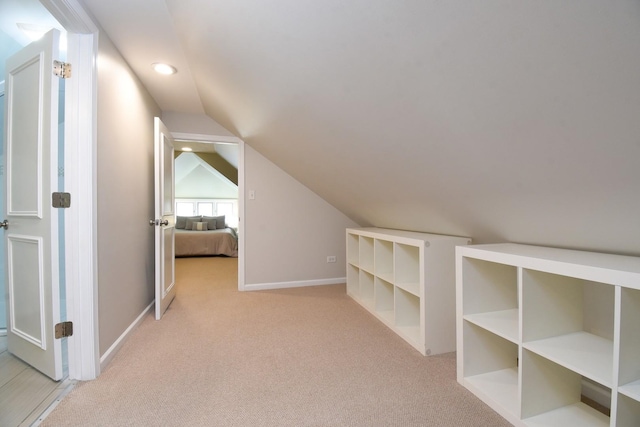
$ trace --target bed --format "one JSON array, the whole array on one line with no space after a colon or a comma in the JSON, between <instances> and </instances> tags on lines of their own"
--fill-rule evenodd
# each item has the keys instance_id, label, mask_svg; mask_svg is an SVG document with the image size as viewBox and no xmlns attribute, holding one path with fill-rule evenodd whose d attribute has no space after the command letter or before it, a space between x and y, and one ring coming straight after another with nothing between
<instances>
[{"instance_id":1,"label":"bed","mask_svg":"<svg viewBox=\"0 0 640 427\"><path fill-rule=\"evenodd\" d=\"M224 255L231 257L238 257L238 252L237 235L234 229L226 226L224 216L214 217L182 217L178 216L176 219L175 236L175 257L208 256Z\"/></svg>"}]
</instances>

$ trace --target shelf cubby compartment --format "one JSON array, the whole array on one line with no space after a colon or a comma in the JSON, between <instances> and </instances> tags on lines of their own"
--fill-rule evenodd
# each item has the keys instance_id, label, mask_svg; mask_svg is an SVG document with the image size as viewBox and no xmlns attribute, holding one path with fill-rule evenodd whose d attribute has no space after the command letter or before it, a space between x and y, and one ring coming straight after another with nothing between
<instances>
[{"instance_id":1,"label":"shelf cubby compartment","mask_svg":"<svg viewBox=\"0 0 640 427\"><path fill-rule=\"evenodd\" d=\"M640 401L631 398L625 395L619 394L618 398L616 420L616 427L635 427L640 426Z\"/></svg>"},{"instance_id":2,"label":"shelf cubby compartment","mask_svg":"<svg viewBox=\"0 0 640 427\"><path fill-rule=\"evenodd\" d=\"M619 392L640 403L640 332L638 329L640 326L640 290L627 288L621 288L620 332L619 383ZM636 425L640 425L639 421Z\"/></svg>"},{"instance_id":3,"label":"shelf cubby compartment","mask_svg":"<svg viewBox=\"0 0 640 427\"><path fill-rule=\"evenodd\" d=\"M466 387L471 389L475 394L506 418L511 421L518 419L520 410L519 403L518 378L518 345L468 321L464 321L462 325L462 333L464 337L464 354L462 359L464 376L463 380Z\"/></svg>"},{"instance_id":4,"label":"shelf cubby compartment","mask_svg":"<svg viewBox=\"0 0 640 427\"><path fill-rule=\"evenodd\" d=\"M361 269L359 272L359 297L362 301L365 306L369 308L374 308L374 276L370 273Z\"/></svg>"},{"instance_id":5,"label":"shelf cubby compartment","mask_svg":"<svg viewBox=\"0 0 640 427\"><path fill-rule=\"evenodd\" d=\"M458 247L456 251L458 348L457 363L458 381L516 426L538 427L597 426L623 427L640 426L640 262L640 258L506 243ZM502 401L505 394L500 376L505 343L509 343L519 351L519 362L509 383L518 390L517 404ZM514 290L506 284L516 276L516 294L495 291L501 289ZM517 339L503 327L516 319ZM509 300L512 307L494 306ZM488 385L482 381L487 376L494 381Z\"/></svg>"},{"instance_id":6,"label":"shelf cubby compartment","mask_svg":"<svg viewBox=\"0 0 640 427\"><path fill-rule=\"evenodd\" d=\"M420 249L418 246L408 245L397 242L394 246L395 274L395 284L410 293L417 296L421 296L420 288L421 278L421 270Z\"/></svg>"},{"instance_id":7,"label":"shelf cubby compartment","mask_svg":"<svg viewBox=\"0 0 640 427\"><path fill-rule=\"evenodd\" d=\"M379 239L375 239L374 249L375 253L375 275L383 279L388 282L393 283L394 279L393 256L393 242Z\"/></svg>"},{"instance_id":8,"label":"shelf cubby compartment","mask_svg":"<svg viewBox=\"0 0 640 427\"><path fill-rule=\"evenodd\" d=\"M470 244L471 240L465 237L438 235L411 231L366 227L346 229L347 259L347 294L364 307L383 323L423 355L448 353L456 350L455 307L455 255L456 247ZM357 277L357 292L354 284Z\"/></svg>"},{"instance_id":9,"label":"shelf cubby compartment","mask_svg":"<svg viewBox=\"0 0 640 427\"><path fill-rule=\"evenodd\" d=\"M610 425L610 417L581 402L582 398L582 390L583 376L527 349L523 349L521 362L522 376L521 398L521 415L524 425L531 426L559 426L604 427Z\"/></svg>"},{"instance_id":10,"label":"shelf cubby compartment","mask_svg":"<svg viewBox=\"0 0 640 427\"><path fill-rule=\"evenodd\" d=\"M605 284L523 268L522 275L522 288L524 305L522 309L522 339L524 347L554 362L609 388L613 387L613 339L614 317L615 287Z\"/></svg>"},{"instance_id":11,"label":"shelf cubby compartment","mask_svg":"<svg viewBox=\"0 0 640 427\"><path fill-rule=\"evenodd\" d=\"M351 264L347 264L347 293L350 295L359 296L359 268L358 268Z\"/></svg>"},{"instance_id":12,"label":"shelf cubby compartment","mask_svg":"<svg viewBox=\"0 0 640 427\"><path fill-rule=\"evenodd\" d=\"M359 267L373 274L374 272L374 239L370 237L363 236L359 236Z\"/></svg>"},{"instance_id":13,"label":"shelf cubby compartment","mask_svg":"<svg viewBox=\"0 0 640 427\"><path fill-rule=\"evenodd\" d=\"M359 266L359 236L355 234L347 233L347 263L355 266Z\"/></svg>"},{"instance_id":14,"label":"shelf cubby compartment","mask_svg":"<svg viewBox=\"0 0 640 427\"><path fill-rule=\"evenodd\" d=\"M462 275L465 285L463 289L463 318L498 335L515 343L519 342L519 327L518 284L517 267L473 258L462 258Z\"/></svg>"},{"instance_id":15,"label":"shelf cubby compartment","mask_svg":"<svg viewBox=\"0 0 640 427\"><path fill-rule=\"evenodd\" d=\"M399 334L412 343L416 343L420 342L421 318L420 298L412 293L406 291L395 286L395 324Z\"/></svg>"},{"instance_id":16,"label":"shelf cubby compartment","mask_svg":"<svg viewBox=\"0 0 640 427\"><path fill-rule=\"evenodd\" d=\"M375 277L375 312L383 321L389 325L393 325L395 320L394 317L394 286L390 283L378 277Z\"/></svg>"}]
</instances>

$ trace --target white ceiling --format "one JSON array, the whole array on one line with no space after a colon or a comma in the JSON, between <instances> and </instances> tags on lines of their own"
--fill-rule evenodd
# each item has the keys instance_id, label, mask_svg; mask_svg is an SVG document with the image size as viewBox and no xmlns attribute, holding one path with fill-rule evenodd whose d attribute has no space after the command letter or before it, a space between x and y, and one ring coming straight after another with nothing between
<instances>
[{"instance_id":1,"label":"white ceiling","mask_svg":"<svg viewBox=\"0 0 640 427\"><path fill-rule=\"evenodd\" d=\"M91 10L163 110L207 114L360 224L468 235L481 242L505 240L640 254L640 119L640 1L603 2L599 0L488 0L471 2L467 0L321 0L230 0L81 0ZM149 64L162 60L172 62L180 72L170 78L153 75Z\"/></svg>"}]
</instances>

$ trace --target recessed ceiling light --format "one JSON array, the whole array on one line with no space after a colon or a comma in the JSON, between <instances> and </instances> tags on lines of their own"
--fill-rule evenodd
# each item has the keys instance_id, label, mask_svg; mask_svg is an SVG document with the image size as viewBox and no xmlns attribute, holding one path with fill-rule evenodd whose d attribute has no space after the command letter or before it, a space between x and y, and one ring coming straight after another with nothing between
<instances>
[{"instance_id":1,"label":"recessed ceiling light","mask_svg":"<svg viewBox=\"0 0 640 427\"><path fill-rule=\"evenodd\" d=\"M162 63L153 63L152 66L155 71L161 74L166 75L171 75L177 73L177 69L174 67L168 64Z\"/></svg>"},{"instance_id":2,"label":"recessed ceiling light","mask_svg":"<svg viewBox=\"0 0 640 427\"><path fill-rule=\"evenodd\" d=\"M183 147L181 150L184 152L191 152L193 151L192 148L188 147Z\"/></svg>"}]
</instances>

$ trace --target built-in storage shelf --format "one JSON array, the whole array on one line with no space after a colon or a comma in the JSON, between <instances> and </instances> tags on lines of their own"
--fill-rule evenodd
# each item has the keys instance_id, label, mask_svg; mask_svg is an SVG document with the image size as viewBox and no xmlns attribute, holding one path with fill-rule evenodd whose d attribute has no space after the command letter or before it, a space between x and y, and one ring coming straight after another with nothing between
<instances>
[{"instance_id":1,"label":"built-in storage shelf","mask_svg":"<svg viewBox=\"0 0 640 427\"><path fill-rule=\"evenodd\" d=\"M456 249L458 381L512 423L519 426L640 426L640 262L640 258L510 244L461 246ZM612 409L608 415L584 403L585 384L589 390L596 390L600 404Z\"/></svg>"},{"instance_id":2,"label":"built-in storage shelf","mask_svg":"<svg viewBox=\"0 0 640 427\"><path fill-rule=\"evenodd\" d=\"M640 402L640 380L634 382L623 385L619 387L619 392L627 396Z\"/></svg>"},{"instance_id":3,"label":"built-in storage shelf","mask_svg":"<svg viewBox=\"0 0 640 427\"><path fill-rule=\"evenodd\" d=\"M347 259L347 293L410 344L424 355L455 351L455 246L467 245L471 242L470 238L429 234L407 231L373 228L346 229Z\"/></svg>"},{"instance_id":4,"label":"built-in storage shelf","mask_svg":"<svg viewBox=\"0 0 640 427\"><path fill-rule=\"evenodd\" d=\"M498 311L466 315L464 318L467 322L473 323L495 334L512 342L517 343L519 340L518 323L519 309L509 309Z\"/></svg>"},{"instance_id":5,"label":"built-in storage shelf","mask_svg":"<svg viewBox=\"0 0 640 427\"><path fill-rule=\"evenodd\" d=\"M524 348L532 351L558 364L568 368L607 387L612 387L613 342L585 332L580 332L523 344Z\"/></svg>"}]
</instances>

